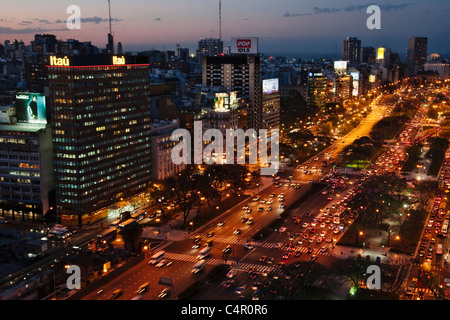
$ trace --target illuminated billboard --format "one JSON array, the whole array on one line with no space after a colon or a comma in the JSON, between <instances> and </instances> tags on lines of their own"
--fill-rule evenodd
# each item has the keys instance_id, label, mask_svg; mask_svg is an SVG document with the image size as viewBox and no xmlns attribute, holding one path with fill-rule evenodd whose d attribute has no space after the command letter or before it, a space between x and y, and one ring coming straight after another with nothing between
<instances>
[{"instance_id":1,"label":"illuminated billboard","mask_svg":"<svg viewBox=\"0 0 450 320\"><path fill-rule=\"evenodd\" d=\"M17 93L15 101L17 123L26 123L45 124L47 123L46 112L46 104L45 95L38 93Z\"/></svg>"},{"instance_id":2,"label":"illuminated billboard","mask_svg":"<svg viewBox=\"0 0 450 320\"><path fill-rule=\"evenodd\" d=\"M279 92L279 79L277 78L273 78L275 79L269 79L263 80L263 94L271 94Z\"/></svg>"},{"instance_id":3,"label":"illuminated billboard","mask_svg":"<svg viewBox=\"0 0 450 320\"><path fill-rule=\"evenodd\" d=\"M358 72L351 72L350 75L352 76L353 80L353 88L352 95L354 96L358 96L359 94L359 85L360 73Z\"/></svg>"},{"instance_id":4,"label":"illuminated billboard","mask_svg":"<svg viewBox=\"0 0 450 320\"><path fill-rule=\"evenodd\" d=\"M337 70L346 70L347 68L347 61L334 61L334 69Z\"/></svg>"},{"instance_id":5,"label":"illuminated billboard","mask_svg":"<svg viewBox=\"0 0 450 320\"><path fill-rule=\"evenodd\" d=\"M242 37L238 38L231 38L231 51L229 51L233 54L258 54L258 38L256 37Z\"/></svg>"},{"instance_id":6,"label":"illuminated billboard","mask_svg":"<svg viewBox=\"0 0 450 320\"><path fill-rule=\"evenodd\" d=\"M238 107L237 92L231 92L229 93L217 93L215 94L214 103L214 109L217 111L228 111L231 109L235 109Z\"/></svg>"},{"instance_id":7,"label":"illuminated billboard","mask_svg":"<svg viewBox=\"0 0 450 320\"><path fill-rule=\"evenodd\" d=\"M385 48L383 47L381 47L377 49L377 60L383 60L385 57Z\"/></svg>"}]
</instances>

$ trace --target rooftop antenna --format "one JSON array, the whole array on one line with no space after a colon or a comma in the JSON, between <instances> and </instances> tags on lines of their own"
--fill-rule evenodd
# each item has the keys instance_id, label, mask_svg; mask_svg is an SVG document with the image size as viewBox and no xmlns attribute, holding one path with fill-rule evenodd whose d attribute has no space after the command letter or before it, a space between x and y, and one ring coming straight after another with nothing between
<instances>
[{"instance_id":1,"label":"rooftop antenna","mask_svg":"<svg viewBox=\"0 0 450 320\"><path fill-rule=\"evenodd\" d=\"M108 0L109 14L109 24L110 34L112 34L111 18L111 13L110 0Z\"/></svg>"},{"instance_id":2,"label":"rooftop antenna","mask_svg":"<svg viewBox=\"0 0 450 320\"><path fill-rule=\"evenodd\" d=\"M221 17L222 19L221 14L221 0L219 0L219 40L221 40L222 36L222 24Z\"/></svg>"}]
</instances>

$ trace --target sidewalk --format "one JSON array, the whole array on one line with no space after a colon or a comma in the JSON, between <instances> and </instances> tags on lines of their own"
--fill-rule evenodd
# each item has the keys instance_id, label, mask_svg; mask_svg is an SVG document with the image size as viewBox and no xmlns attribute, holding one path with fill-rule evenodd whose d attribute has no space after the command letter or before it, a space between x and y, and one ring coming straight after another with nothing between
<instances>
[{"instance_id":1,"label":"sidewalk","mask_svg":"<svg viewBox=\"0 0 450 320\"><path fill-rule=\"evenodd\" d=\"M341 259L346 259L350 258L355 259L360 255L362 259L366 259L367 256L370 256L370 261L375 262L379 257L380 263L389 263L399 258L404 259L412 259L409 255L390 252L390 247L381 245L382 241L386 238L381 235L376 236L372 236L370 239L370 244L365 248L354 247L350 246L336 245L330 252L332 256Z\"/></svg>"}]
</instances>

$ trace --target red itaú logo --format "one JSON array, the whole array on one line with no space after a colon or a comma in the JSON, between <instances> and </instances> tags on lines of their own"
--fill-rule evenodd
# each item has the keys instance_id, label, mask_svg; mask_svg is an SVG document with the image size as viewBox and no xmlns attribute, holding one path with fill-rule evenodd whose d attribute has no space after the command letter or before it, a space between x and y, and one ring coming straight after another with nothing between
<instances>
[{"instance_id":1,"label":"red ita\u00fa logo","mask_svg":"<svg viewBox=\"0 0 450 320\"><path fill-rule=\"evenodd\" d=\"M238 39L237 42L237 48L251 48L251 39Z\"/></svg>"}]
</instances>

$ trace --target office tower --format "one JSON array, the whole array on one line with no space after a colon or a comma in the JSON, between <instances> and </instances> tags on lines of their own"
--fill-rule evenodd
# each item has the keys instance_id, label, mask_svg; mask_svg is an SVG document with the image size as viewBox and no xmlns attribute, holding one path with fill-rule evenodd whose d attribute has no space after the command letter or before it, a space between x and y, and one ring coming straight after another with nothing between
<instances>
[{"instance_id":1,"label":"office tower","mask_svg":"<svg viewBox=\"0 0 450 320\"><path fill-rule=\"evenodd\" d=\"M408 41L407 60L408 70L410 74L416 74L418 71L422 71L425 63L427 59L427 45L428 37L408 37Z\"/></svg>"},{"instance_id":2,"label":"office tower","mask_svg":"<svg viewBox=\"0 0 450 320\"><path fill-rule=\"evenodd\" d=\"M371 47L361 47L360 54L360 62L363 63L373 62L375 59L375 48Z\"/></svg>"},{"instance_id":3,"label":"office tower","mask_svg":"<svg viewBox=\"0 0 450 320\"><path fill-rule=\"evenodd\" d=\"M223 52L223 41L220 39L210 38L207 38L200 40L198 44L198 55L200 59L204 56L210 56L221 55Z\"/></svg>"},{"instance_id":4,"label":"office tower","mask_svg":"<svg viewBox=\"0 0 450 320\"><path fill-rule=\"evenodd\" d=\"M83 224L91 222L104 214L104 208L124 198L145 190L151 178L151 118L149 85L150 81L148 63L140 64L135 61L138 57L101 55L89 57L72 57L63 59L51 56L48 71L50 95L56 187L56 211L62 222L69 224Z\"/></svg>"},{"instance_id":5,"label":"office tower","mask_svg":"<svg viewBox=\"0 0 450 320\"><path fill-rule=\"evenodd\" d=\"M236 91L240 98L248 97L250 101L250 106L248 112L248 127L258 130L262 127L262 93L261 68L261 61L260 56L249 54L237 54L226 56L211 56L203 57L202 64L202 84L208 87L217 86L228 92Z\"/></svg>"},{"instance_id":6,"label":"office tower","mask_svg":"<svg viewBox=\"0 0 450 320\"><path fill-rule=\"evenodd\" d=\"M42 94L36 93L23 92L14 94L15 100L14 104L0 107L0 188L1 192L0 205L0 215L10 220L23 221L42 221L44 217L54 205L54 182L51 129L46 120L46 105L45 98Z\"/></svg>"},{"instance_id":7,"label":"office tower","mask_svg":"<svg viewBox=\"0 0 450 320\"><path fill-rule=\"evenodd\" d=\"M361 41L354 37L350 37L343 41L342 61L343 60L348 61L351 63L355 63L360 62Z\"/></svg>"},{"instance_id":8,"label":"office tower","mask_svg":"<svg viewBox=\"0 0 450 320\"><path fill-rule=\"evenodd\" d=\"M108 42L106 46L106 53L109 54L113 54L114 52L114 42L113 35L110 33L108 33Z\"/></svg>"},{"instance_id":9,"label":"office tower","mask_svg":"<svg viewBox=\"0 0 450 320\"><path fill-rule=\"evenodd\" d=\"M279 80L277 77L272 79L267 79L263 80L263 85L262 108L262 128L270 130L271 129L280 129L280 105Z\"/></svg>"}]
</instances>

